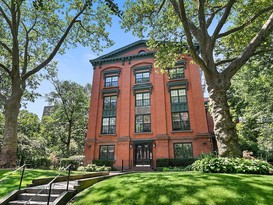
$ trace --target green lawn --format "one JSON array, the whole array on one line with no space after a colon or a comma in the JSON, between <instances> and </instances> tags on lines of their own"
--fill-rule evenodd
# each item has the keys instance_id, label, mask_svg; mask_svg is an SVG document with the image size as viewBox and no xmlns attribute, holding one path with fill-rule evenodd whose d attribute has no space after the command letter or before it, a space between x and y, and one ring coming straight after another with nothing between
<instances>
[{"instance_id":1,"label":"green lawn","mask_svg":"<svg viewBox=\"0 0 273 205\"><path fill-rule=\"evenodd\" d=\"M154 173L137 173L114 177L101 182L89 188L78 194L74 200L73 205L89 205L93 204L98 205L157 205L205 205L268 205L273 203L273 176L238 174L206 174L195 172L156 172Z\"/></svg>"},{"instance_id":2,"label":"green lawn","mask_svg":"<svg viewBox=\"0 0 273 205\"><path fill-rule=\"evenodd\" d=\"M24 178L22 184L22 189L24 186L25 188L27 184L31 184L32 180L33 179L40 178L53 177L57 176L60 172L61 171L53 170L32 170L26 169L25 171ZM1 198L8 194L12 191L18 188L20 180L20 172L16 172L10 176L0 184L0 198ZM8 170L0 170L0 179L1 179L7 175L9 173L13 171ZM79 172L72 172L72 174L81 173ZM65 173L66 172L62 173L65 174Z\"/></svg>"}]
</instances>

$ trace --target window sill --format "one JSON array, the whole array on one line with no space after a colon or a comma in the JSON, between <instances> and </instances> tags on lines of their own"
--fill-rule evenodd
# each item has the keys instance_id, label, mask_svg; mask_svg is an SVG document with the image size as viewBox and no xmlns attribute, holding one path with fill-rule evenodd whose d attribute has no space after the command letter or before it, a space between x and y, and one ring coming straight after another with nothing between
<instances>
[{"instance_id":1,"label":"window sill","mask_svg":"<svg viewBox=\"0 0 273 205\"><path fill-rule=\"evenodd\" d=\"M194 131L192 130L177 130L175 131L170 132L172 133L192 133Z\"/></svg>"},{"instance_id":2,"label":"window sill","mask_svg":"<svg viewBox=\"0 0 273 205\"><path fill-rule=\"evenodd\" d=\"M100 137L109 136L117 136L117 134L100 134Z\"/></svg>"},{"instance_id":3,"label":"window sill","mask_svg":"<svg viewBox=\"0 0 273 205\"><path fill-rule=\"evenodd\" d=\"M154 133L151 132L135 132L134 135L150 135Z\"/></svg>"}]
</instances>

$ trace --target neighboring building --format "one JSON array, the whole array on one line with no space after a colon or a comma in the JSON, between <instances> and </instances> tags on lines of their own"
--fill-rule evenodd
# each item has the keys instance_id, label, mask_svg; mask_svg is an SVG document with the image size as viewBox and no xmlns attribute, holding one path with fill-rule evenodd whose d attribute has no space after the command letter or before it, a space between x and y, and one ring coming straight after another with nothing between
<instances>
[{"instance_id":1,"label":"neighboring building","mask_svg":"<svg viewBox=\"0 0 273 205\"><path fill-rule=\"evenodd\" d=\"M211 153L212 147L209 133L198 65L191 63L192 58L186 54L182 60L177 61L175 68L167 72L163 75L154 68L154 51L147 50L146 41L141 40L90 61L94 68L91 102L90 107L88 129L85 147L85 157L86 163L90 163L94 160L99 159L104 159L115 160L115 166L119 169L122 165L122 160L125 168L144 165L154 167L156 166L156 159L163 158L192 158L204 153Z\"/></svg>"},{"instance_id":2,"label":"neighboring building","mask_svg":"<svg viewBox=\"0 0 273 205\"><path fill-rule=\"evenodd\" d=\"M54 106L44 106L44 108L43 112L42 117L47 116L51 116L49 115L53 114L54 110Z\"/></svg>"}]
</instances>

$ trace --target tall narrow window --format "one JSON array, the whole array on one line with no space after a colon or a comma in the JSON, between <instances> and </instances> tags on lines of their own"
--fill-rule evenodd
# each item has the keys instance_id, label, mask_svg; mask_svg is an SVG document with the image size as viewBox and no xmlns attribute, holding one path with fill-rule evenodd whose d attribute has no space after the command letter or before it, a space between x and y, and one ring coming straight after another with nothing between
<instances>
[{"instance_id":1,"label":"tall narrow window","mask_svg":"<svg viewBox=\"0 0 273 205\"><path fill-rule=\"evenodd\" d=\"M101 159L105 159L112 160L114 159L114 150L115 146L113 145L101 145L100 148L99 158Z\"/></svg>"},{"instance_id":2,"label":"tall narrow window","mask_svg":"<svg viewBox=\"0 0 273 205\"><path fill-rule=\"evenodd\" d=\"M103 109L102 126L101 133L104 134L115 134L116 132L116 110L117 100L117 96L105 96L104 98Z\"/></svg>"},{"instance_id":3,"label":"tall narrow window","mask_svg":"<svg viewBox=\"0 0 273 205\"><path fill-rule=\"evenodd\" d=\"M135 118L136 124L136 133L147 132L151 132L151 121L150 117L151 118L150 114L145 114L141 115L136 115L136 120Z\"/></svg>"},{"instance_id":4,"label":"tall narrow window","mask_svg":"<svg viewBox=\"0 0 273 205\"><path fill-rule=\"evenodd\" d=\"M177 90L172 90L170 91L171 99L172 120L172 126L174 131L185 130L190 130L190 125L188 109L187 98L186 93L186 89L175 89Z\"/></svg>"},{"instance_id":5,"label":"tall narrow window","mask_svg":"<svg viewBox=\"0 0 273 205\"><path fill-rule=\"evenodd\" d=\"M193 154L192 143L175 143L174 146L174 158L178 158L182 159L189 158L193 158Z\"/></svg>"}]
</instances>

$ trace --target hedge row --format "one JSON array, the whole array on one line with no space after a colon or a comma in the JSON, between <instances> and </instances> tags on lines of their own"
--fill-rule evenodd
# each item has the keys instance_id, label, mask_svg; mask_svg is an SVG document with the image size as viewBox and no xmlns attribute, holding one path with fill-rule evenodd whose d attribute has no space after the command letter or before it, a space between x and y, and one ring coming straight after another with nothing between
<instances>
[{"instance_id":1,"label":"hedge row","mask_svg":"<svg viewBox=\"0 0 273 205\"><path fill-rule=\"evenodd\" d=\"M191 170L196 171L200 171L208 173L208 172L217 173L239 173L258 174L269 174L270 169L272 169L272 165L271 165L265 161L256 159L233 158L224 158L218 157L220 158L206 158L195 161L191 166Z\"/></svg>"},{"instance_id":2,"label":"hedge row","mask_svg":"<svg viewBox=\"0 0 273 205\"><path fill-rule=\"evenodd\" d=\"M197 159L192 158L186 159L172 159L164 158L162 159L157 159L156 162L156 166L159 167L184 167L192 164Z\"/></svg>"}]
</instances>

